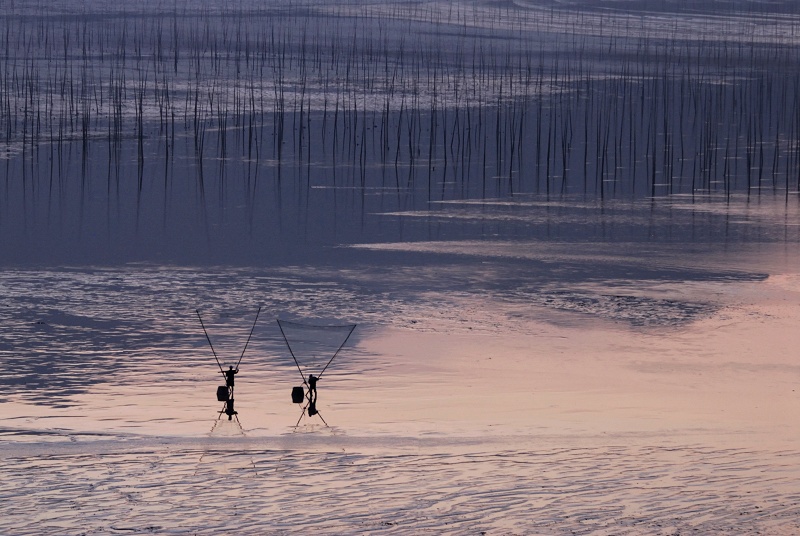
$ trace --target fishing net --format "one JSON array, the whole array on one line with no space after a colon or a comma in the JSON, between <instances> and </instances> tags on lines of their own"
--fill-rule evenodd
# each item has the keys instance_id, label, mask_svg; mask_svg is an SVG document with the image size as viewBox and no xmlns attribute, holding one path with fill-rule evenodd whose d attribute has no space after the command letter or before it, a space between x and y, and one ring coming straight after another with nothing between
<instances>
[{"instance_id":1,"label":"fishing net","mask_svg":"<svg viewBox=\"0 0 800 536\"><path fill-rule=\"evenodd\" d=\"M334 325L317 325L277 320L280 329L290 353L305 382L309 375L313 375L318 378L322 375L344 346L355 328L356 324Z\"/></svg>"}]
</instances>

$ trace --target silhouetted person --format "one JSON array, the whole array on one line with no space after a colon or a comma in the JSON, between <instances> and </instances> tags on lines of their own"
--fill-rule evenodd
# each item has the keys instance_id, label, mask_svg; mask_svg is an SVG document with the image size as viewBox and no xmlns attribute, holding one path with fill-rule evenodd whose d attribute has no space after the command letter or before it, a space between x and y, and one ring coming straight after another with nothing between
<instances>
[{"instance_id":1,"label":"silhouetted person","mask_svg":"<svg viewBox=\"0 0 800 536\"><path fill-rule=\"evenodd\" d=\"M317 392L316 385L319 378L313 375L308 376L309 398L310 402L315 403L317 396Z\"/></svg>"},{"instance_id":2,"label":"silhouetted person","mask_svg":"<svg viewBox=\"0 0 800 536\"><path fill-rule=\"evenodd\" d=\"M222 372L225 376L226 380L226 384L229 388L233 388L234 386L234 376L238 373L238 369L234 370L232 366L231 367L230 365L229 370Z\"/></svg>"}]
</instances>

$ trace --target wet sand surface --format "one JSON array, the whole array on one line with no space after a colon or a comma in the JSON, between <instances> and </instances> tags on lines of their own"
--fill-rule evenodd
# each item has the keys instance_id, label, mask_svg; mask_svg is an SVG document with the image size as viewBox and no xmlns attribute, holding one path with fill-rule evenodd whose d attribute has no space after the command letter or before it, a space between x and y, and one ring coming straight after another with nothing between
<instances>
[{"instance_id":1,"label":"wet sand surface","mask_svg":"<svg viewBox=\"0 0 800 536\"><path fill-rule=\"evenodd\" d=\"M113 269L5 270L3 287L17 296L4 310L6 370L19 372L27 389L6 380L0 435L2 532L12 534L215 533L222 530L243 534L314 532L332 534L382 533L525 534L675 534L696 533L793 534L800 530L800 453L798 449L800 280L794 244L763 242L699 254L676 255L671 245L651 245L651 251L616 243L612 260L603 245L520 242L513 250L530 261L572 267L570 279L540 267L527 272L509 260L508 242L443 242L444 253L425 253L426 243L362 245L352 253L383 262L255 269L134 266ZM290 403L289 390L301 382L273 319L310 317L309 302L320 320L335 318L360 321L355 336L319 383L319 408L330 428ZM258 304L265 306L235 386L240 421L217 418L218 371L193 312L198 304L224 366L238 358ZM578 265L591 274L605 273L604 263L662 277L579 277ZM386 273L419 275L391 282Z\"/></svg>"},{"instance_id":2,"label":"wet sand surface","mask_svg":"<svg viewBox=\"0 0 800 536\"><path fill-rule=\"evenodd\" d=\"M387 437L378 441L355 438L307 437L302 435L268 441L221 438L193 441L171 440L55 447L49 454L39 453L8 459L2 486L3 497L13 496L20 511L3 517L5 528L15 534L213 533L220 530L257 534L311 531L341 534L371 533L608 534L664 534L689 533L796 534L800 502L795 484L798 476L797 451L767 451L756 448L721 448L698 438L625 436L593 438L532 437L493 441L414 440Z\"/></svg>"}]
</instances>

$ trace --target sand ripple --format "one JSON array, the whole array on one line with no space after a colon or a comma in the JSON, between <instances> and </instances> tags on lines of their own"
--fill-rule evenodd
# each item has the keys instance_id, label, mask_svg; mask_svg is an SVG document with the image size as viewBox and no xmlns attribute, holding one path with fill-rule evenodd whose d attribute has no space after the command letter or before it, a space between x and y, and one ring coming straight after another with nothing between
<instances>
[{"instance_id":1,"label":"sand ripple","mask_svg":"<svg viewBox=\"0 0 800 536\"><path fill-rule=\"evenodd\" d=\"M27 454L6 452L0 480L0 532L8 534L212 534L222 530L243 534L275 534L307 531L328 534L420 534L684 534L688 533L795 534L800 530L800 494L795 485L800 474L800 452L767 453L745 448L717 449L696 445L596 445L577 447L537 446L535 439L511 441L512 449L482 448L480 440L471 446L397 438L375 440L311 436L267 439L226 437L195 441L186 439L65 443Z\"/></svg>"}]
</instances>

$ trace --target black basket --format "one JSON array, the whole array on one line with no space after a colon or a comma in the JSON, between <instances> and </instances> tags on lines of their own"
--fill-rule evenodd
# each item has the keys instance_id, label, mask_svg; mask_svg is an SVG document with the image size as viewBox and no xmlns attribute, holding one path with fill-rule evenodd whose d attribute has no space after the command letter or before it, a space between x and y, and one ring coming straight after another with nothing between
<instances>
[{"instance_id":1,"label":"black basket","mask_svg":"<svg viewBox=\"0 0 800 536\"><path fill-rule=\"evenodd\" d=\"M218 386L217 391L217 397L218 401L222 401L225 402L229 400L229 390L227 386Z\"/></svg>"},{"instance_id":2,"label":"black basket","mask_svg":"<svg viewBox=\"0 0 800 536\"><path fill-rule=\"evenodd\" d=\"M305 397L303 387L301 386L297 386L292 388L292 402L298 404L302 403Z\"/></svg>"}]
</instances>

